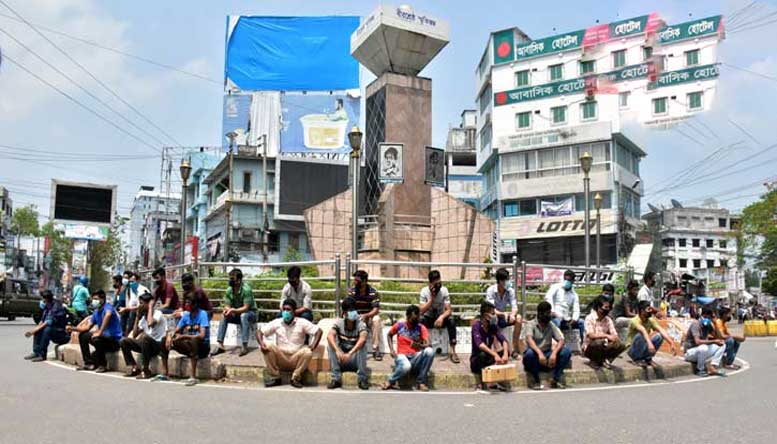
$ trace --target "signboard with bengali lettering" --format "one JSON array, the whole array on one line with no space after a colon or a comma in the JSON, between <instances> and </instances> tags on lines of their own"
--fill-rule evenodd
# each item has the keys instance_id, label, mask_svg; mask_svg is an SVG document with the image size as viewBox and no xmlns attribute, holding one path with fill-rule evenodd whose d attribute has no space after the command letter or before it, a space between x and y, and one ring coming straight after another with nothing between
<instances>
[{"instance_id":1,"label":"signboard with bengali lettering","mask_svg":"<svg viewBox=\"0 0 777 444\"><path fill-rule=\"evenodd\" d=\"M670 71L659 74L656 81L649 84L647 89L653 89L681 84L690 82L710 80L716 79L720 73L720 68L718 64L711 64L674 71Z\"/></svg>"},{"instance_id":2,"label":"signboard with bengali lettering","mask_svg":"<svg viewBox=\"0 0 777 444\"><path fill-rule=\"evenodd\" d=\"M577 49L582 46L585 30L579 30L528 42L520 43L516 45L515 54L515 58L518 60L545 55L557 52Z\"/></svg>"},{"instance_id":3,"label":"signboard with bengali lettering","mask_svg":"<svg viewBox=\"0 0 777 444\"><path fill-rule=\"evenodd\" d=\"M717 34L722 30L722 16L719 15L691 21L675 25L665 26L657 32L658 42L662 44L679 42L679 41Z\"/></svg>"}]
</instances>

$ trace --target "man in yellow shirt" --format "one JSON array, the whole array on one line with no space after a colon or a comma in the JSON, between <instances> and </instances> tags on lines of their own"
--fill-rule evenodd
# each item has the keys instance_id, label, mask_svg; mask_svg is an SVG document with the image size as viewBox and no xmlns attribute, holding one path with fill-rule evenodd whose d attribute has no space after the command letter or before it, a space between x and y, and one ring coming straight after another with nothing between
<instances>
[{"instance_id":1,"label":"man in yellow shirt","mask_svg":"<svg viewBox=\"0 0 777 444\"><path fill-rule=\"evenodd\" d=\"M714 321L716 332L720 339L725 340L726 350L724 360L724 368L734 370L738 369L741 367L735 364L734 364L736 356L741 343L745 341L744 336L732 336L727 329L727 322L731 320L731 309L728 307L721 307L719 310L718 316Z\"/></svg>"},{"instance_id":2,"label":"man in yellow shirt","mask_svg":"<svg viewBox=\"0 0 777 444\"><path fill-rule=\"evenodd\" d=\"M675 345L671 338L663 328L661 328L655 318L653 318L654 310L651 305L651 301L645 300L641 300L638 306L638 315L632 318L628 331L627 342L628 354L635 364L642 366L658 366L652 360L654 356L660 348L664 340L669 341L670 346L673 353L675 352Z\"/></svg>"}]
</instances>

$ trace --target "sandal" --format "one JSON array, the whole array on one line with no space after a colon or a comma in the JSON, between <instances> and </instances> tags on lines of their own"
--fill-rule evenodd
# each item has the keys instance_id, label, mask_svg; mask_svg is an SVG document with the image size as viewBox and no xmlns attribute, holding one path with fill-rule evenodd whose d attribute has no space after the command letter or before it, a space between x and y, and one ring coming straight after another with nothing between
<instances>
[{"instance_id":1,"label":"sandal","mask_svg":"<svg viewBox=\"0 0 777 444\"><path fill-rule=\"evenodd\" d=\"M139 368L135 367L133 367L130 371L124 374L123 376L128 378L133 377L135 377L141 374L141 370Z\"/></svg>"},{"instance_id":2,"label":"sandal","mask_svg":"<svg viewBox=\"0 0 777 444\"><path fill-rule=\"evenodd\" d=\"M383 359L383 354L379 351L374 351L373 353L373 357L375 361L382 361Z\"/></svg>"},{"instance_id":3,"label":"sandal","mask_svg":"<svg viewBox=\"0 0 777 444\"><path fill-rule=\"evenodd\" d=\"M136 379L141 380L150 379L155 376L154 375L151 371L145 371L145 370L140 373L140 374L136 376Z\"/></svg>"},{"instance_id":4,"label":"sandal","mask_svg":"<svg viewBox=\"0 0 777 444\"><path fill-rule=\"evenodd\" d=\"M387 381L386 381L381 385L382 390L396 390L397 388L397 386Z\"/></svg>"},{"instance_id":5,"label":"sandal","mask_svg":"<svg viewBox=\"0 0 777 444\"><path fill-rule=\"evenodd\" d=\"M450 355L450 361L455 364L459 364L460 363L460 359L455 353Z\"/></svg>"}]
</instances>

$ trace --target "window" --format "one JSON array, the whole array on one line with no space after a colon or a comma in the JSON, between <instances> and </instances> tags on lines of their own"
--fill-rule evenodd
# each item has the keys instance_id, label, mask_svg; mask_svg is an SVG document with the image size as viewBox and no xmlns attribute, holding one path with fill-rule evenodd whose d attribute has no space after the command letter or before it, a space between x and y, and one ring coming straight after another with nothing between
<instances>
[{"instance_id":1,"label":"window","mask_svg":"<svg viewBox=\"0 0 777 444\"><path fill-rule=\"evenodd\" d=\"M520 201L506 202L504 205L504 217L527 216L537 216L537 199L526 199Z\"/></svg>"},{"instance_id":2,"label":"window","mask_svg":"<svg viewBox=\"0 0 777 444\"><path fill-rule=\"evenodd\" d=\"M639 170L640 156L630 150L620 143L616 143L616 160L619 165L628 171L638 176L639 176ZM629 183L628 186L632 186Z\"/></svg>"},{"instance_id":3,"label":"window","mask_svg":"<svg viewBox=\"0 0 777 444\"><path fill-rule=\"evenodd\" d=\"M700 239L692 239L692 247L698 248L699 246L700 248Z\"/></svg>"},{"instance_id":4,"label":"window","mask_svg":"<svg viewBox=\"0 0 777 444\"><path fill-rule=\"evenodd\" d=\"M723 218L719 218L718 221L720 229L721 228L727 228L727 219Z\"/></svg>"},{"instance_id":5,"label":"window","mask_svg":"<svg viewBox=\"0 0 777 444\"><path fill-rule=\"evenodd\" d=\"M246 195L251 193L251 172L247 171L244 171L243 176L243 191Z\"/></svg>"},{"instance_id":6,"label":"window","mask_svg":"<svg viewBox=\"0 0 777 444\"><path fill-rule=\"evenodd\" d=\"M529 70L523 70L515 73L515 86L518 87L528 86L530 83L530 77Z\"/></svg>"},{"instance_id":7,"label":"window","mask_svg":"<svg viewBox=\"0 0 777 444\"><path fill-rule=\"evenodd\" d=\"M515 114L516 129L527 129L531 127L531 111L523 112Z\"/></svg>"},{"instance_id":8,"label":"window","mask_svg":"<svg viewBox=\"0 0 777 444\"><path fill-rule=\"evenodd\" d=\"M686 102L689 110L698 110L702 109L703 105L702 101L703 93L701 92L695 92L687 94L687 98Z\"/></svg>"},{"instance_id":9,"label":"window","mask_svg":"<svg viewBox=\"0 0 777 444\"><path fill-rule=\"evenodd\" d=\"M714 268L715 266L715 261L713 260L706 260L706 268Z\"/></svg>"},{"instance_id":10,"label":"window","mask_svg":"<svg viewBox=\"0 0 777 444\"><path fill-rule=\"evenodd\" d=\"M595 61L591 60L589 61L581 61L579 67L580 74L581 76L595 72Z\"/></svg>"},{"instance_id":11,"label":"window","mask_svg":"<svg viewBox=\"0 0 777 444\"><path fill-rule=\"evenodd\" d=\"M685 52L686 60L686 66L695 66L699 64L699 52L701 52L697 49L695 50L687 51Z\"/></svg>"},{"instance_id":12,"label":"window","mask_svg":"<svg viewBox=\"0 0 777 444\"><path fill-rule=\"evenodd\" d=\"M600 191L599 193L602 197L602 205L601 209L604 210L612 208L612 196L611 192L607 191ZM575 211L581 212L585 212L585 199L583 193L575 194ZM595 207L594 196L598 192L594 191L590 193L590 209L592 212L592 217L595 217Z\"/></svg>"},{"instance_id":13,"label":"window","mask_svg":"<svg viewBox=\"0 0 777 444\"><path fill-rule=\"evenodd\" d=\"M686 242L688 241L684 238L680 238L679 240L678 238L678 243L679 247L686 247Z\"/></svg>"},{"instance_id":14,"label":"window","mask_svg":"<svg viewBox=\"0 0 777 444\"><path fill-rule=\"evenodd\" d=\"M581 121L586 121L595 120L597 117L597 101L589 101L580 104Z\"/></svg>"},{"instance_id":15,"label":"window","mask_svg":"<svg viewBox=\"0 0 777 444\"><path fill-rule=\"evenodd\" d=\"M653 106L653 114L656 115L667 114L667 97L662 98L657 98L652 100Z\"/></svg>"},{"instance_id":16,"label":"window","mask_svg":"<svg viewBox=\"0 0 777 444\"><path fill-rule=\"evenodd\" d=\"M300 237L299 233L289 233L288 236L288 249L292 249L296 251L300 251Z\"/></svg>"},{"instance_id":17,"label":"window","mask_svg":"<svg viewBox=\"0 0 777 444\"><path fill-rule=\"evenodd\" d=\"M485 112L491 104L492 97L493 95L491 86L487 86L481 94L478 99L480 111L481 114L485 113Z\"/></svg>"},{"instance_id":18,"label":"window","mask_svg":"<svg viewBox=\"0 0 777 444\"><path fill-rule=\"evenodd\" d=\"M616 68L622 67L626 65L626 50L624 49L625 50L613 51L612 53L612 57L613 67Z\"/></svg>"},{"instance_id":19,"label":"window","mask_svg":"<svg viewBox=\"0 0 777 444\"><path fill-rule=\"evenodd\" d=\"M563 64L555 64L557 65L552 65L548 67L550 75L550 81L562 80L563 78Z\"/></svg>"},{"instance_id":20,"label":"window","mask_svg":"<svg viewBox=\"0 0 777 444\"><path fill-rule=\"evenodd\" d=\"M567 106L560 106L558 107L552 107L551 110L552 116L552 120L553 124L562 124L566 123L566 116Z\"/></svg>"},{"instance_id":21,"label":"window","mask_svg":"<svg viewBox=\"0 0 777 444\"><path fill-rule=\"evenodd\" d=\"M508 153L500 156L501 180L506 181L565 175L580 174L579 157L586 151L590 152L594 158L594 163L591 171L610 171L611 165L609 144L600 142L553 148Z\"/></svg>"},{"instance_id":22,"label":"window","mask_svg":"<svg viewBox=\"0 0 777 444\"><path fill-rule=\"evenodd\" d=\"M663 246L668 247L674 247L675 243L675 239L673 238L666 238L662 240L662 242Z\"/></svg>"},{"instance_id":23,"label":"window","mask_svg":"<svg viewBox=\"0 0 777 444\"><path fill-rule=\"evenodd\" d=\"M481 130L479 137L480 141L480 149L483 150L487 147L490 147L492 136L492 132L491 125L489 124L484 126Z\"/></svg>"},{"instance_id":24,"label":"window","mask_svg":"<svg viewBox=\"0 0 777 444\"><path fill-rule=\"evenodd\" d=\"M693 265L694 269L700 269L701 267L701 260L699 259L693 259Z\"/></svg>"},{"instance_id":25,"label":"window","mask_svg":"<svg viewBox=\"0 0 777 444\"><path fill-rule=\"evenodd\" d=\"M725 240L720 240L719 243L719 248L722 249L726 249L727 247L727 241Z\"/></svg>"},{"instance_id":26,"label":"window","mask_svg":"<svg viewBox=\"0 0 777 444\"><path fill-rule=\"evenodd\" d=\"M706 247L709 248L713 248L714 246L714 240L712 239L706 239Z\"/></svg>"},{"instance_id":27,"label":"window","mask_svg":"<svg viewBox=\"0 0 777 444\"><path fill-rule=\"evenodd\" d=\"M623 92L619 93L619 107L622 109L627 109L629 106L629 102L630 92Z\"/></svg>"},{"instance_id":28,"label":"window","mask_svg":"<svg viewBox=\"0 0 777 444\"><path fill-rule=\"evenodd\" d=\"M642 47L643 59L645 61L649 60L652 57L653 53L653 48L648 46L644 47Z\"/></svg>"},{"instance_id":29,"label":"window","mask_svg":"<svg viewBox=\"0 0 777 444\"><path fill-rule=\"evenodd\" d=\"M687 259L679 259L679 267L682 268L687 268Z\"/></svg>"},{"instance_id":30,"label":"window","mask_svg":"<svg viewBox=\"0 0 777 444\"><path fill-rule=\"evenodd\" d=\"M726 268L728 267L728 264L727 259L720 259L719 262L720 262L720 266Z\"/></svg>"}]
</instances>

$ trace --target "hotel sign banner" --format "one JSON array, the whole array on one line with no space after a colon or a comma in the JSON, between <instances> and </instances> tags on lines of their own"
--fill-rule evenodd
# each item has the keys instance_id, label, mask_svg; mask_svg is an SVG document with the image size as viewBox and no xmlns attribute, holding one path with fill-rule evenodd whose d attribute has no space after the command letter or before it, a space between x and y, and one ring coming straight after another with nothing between
<instances>
[{"instance_id":1,"label":"hotel sign banner","mask_svg":"<svg viewBox=\"0 0 777 444\"><path fill-rule=\"evenodd\" d=\"M533 57L540 56L562 51L578 49L582 46L585 30L580 30L572 32L553 36L529 42L520 43L516 46L515 53L516 60L527 59Z\"/></svg>"},{"instance_id":2,"label":"hotel sign banner","mask_svg":"<svg viewBox=\"0 0 777 444\"><path fill-rule=\"evenodd\" d=\"M659 75L656 81L651 83L647 89L653 89L681 84L690 82L710 80L716 79L720 73L720 67L716 64L712 64L675 71L664 72Z\"/></svg>"},{"instance_id":3,"label":"hotel sign banner","mask_svg":"<svg viewBox=\"0 0 777 444\"><path fill-rule=\"evenodd\" d=\"M659 43L663 44L672 43L719 33L722 29L722 16L718 15L698 20L691 21L675 25L667 26L659 30L657 34Z\"/></svg>"}]
</instances>

